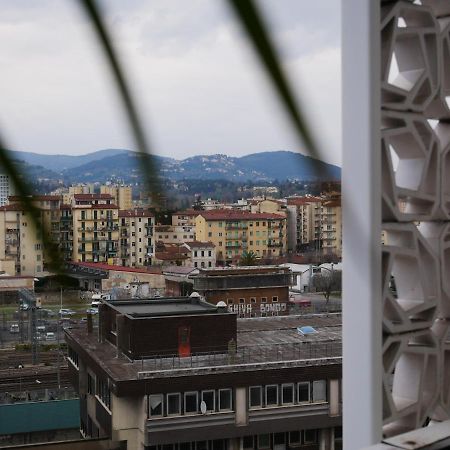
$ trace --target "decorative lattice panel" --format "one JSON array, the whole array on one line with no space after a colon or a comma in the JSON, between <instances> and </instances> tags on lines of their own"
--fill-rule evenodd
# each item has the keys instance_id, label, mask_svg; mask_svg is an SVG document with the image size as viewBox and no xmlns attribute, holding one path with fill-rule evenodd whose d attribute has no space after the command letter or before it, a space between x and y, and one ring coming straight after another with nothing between
<instances>
[{"instance_id":1,"label":"decorative lattice panel","mask_svg":"<svg viewBox=\"0 0 450 450\"><path fill-rule=\"evenodd\" d=\"M384 435L389 436L424 426L431 420L445 420L450 418L450 140L450 0L422 0L418 1L381 1L381 128L383 247L382 265L383 283L383 407Z\"/></svg>"}]
</instances>

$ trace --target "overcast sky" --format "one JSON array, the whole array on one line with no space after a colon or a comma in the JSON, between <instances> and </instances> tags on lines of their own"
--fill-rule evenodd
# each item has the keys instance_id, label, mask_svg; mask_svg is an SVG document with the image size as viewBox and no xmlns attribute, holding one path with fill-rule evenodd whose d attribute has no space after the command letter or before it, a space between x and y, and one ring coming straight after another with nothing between
<instances>
[{"instance_id":1,"label":"overcast sky","mask_svg":"<svg viewBox=\"0 0 450 450\"><path fill-rule=\"evenodd\" d=\"M274 150L306 151L293 134L243 34L223 0L104 0L103 9L141 111L153 149L157 154L181 158L197 154L223 153L235 156ZM0 129L11 149L44 153L82 154L105 148L135 148L101 52L94 41L90 27L75 0L4 0L1 5L0 24ZM291 80L302 100L327 162L341 163L340 69L340 0L265 0L260 2Z\"/></svg>"}]
</instances>

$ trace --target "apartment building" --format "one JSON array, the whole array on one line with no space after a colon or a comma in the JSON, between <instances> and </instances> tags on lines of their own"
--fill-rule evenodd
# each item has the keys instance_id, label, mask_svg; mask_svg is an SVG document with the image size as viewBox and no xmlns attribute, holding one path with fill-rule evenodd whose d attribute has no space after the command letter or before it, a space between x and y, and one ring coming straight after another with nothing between
<instances>
[{"instance_id":1,"label":"apartment building","mask_svg":"<svg viewBox=\"0 0 450 450\"><path fill-rule=\"evenodd\" d=\"M241 317L262 317L289 314L289 288L296 284L296 276L288 267L274 266L245 266L243 267L221 267L210 269L200 268L198 274L190 276L193 281L193 290L203 296L207 302L218 305L220 301L226 305L229 311L237 314Z\"/></svg>"},{"instance_id":2,"label":"apartment building","mask_svg":"<svg viewBox=\"0 0 450 450\"><path fill-rule=\"evenodd\" d=\"M128 210L132 209L133 205L132 200L132 186L118 185L101 185L100 188L100 194L108 194L112 196L114 203L118 206L120 210Z\"/></svg>"},{"instance_id":3,"label":"apartment building","mask_svg":"<svg viewBox=\"0 0 450 450\"><path fill-rule=\"evenodd\" d=\"M4 173L0 173L0 206L3 206L7 204L9 196L15 195L14 194L15 188L10 176L8 174Z\"/></svg>"},{"instance_id":4,"label":"apartment building","mask_svg":"<svg viewBox=\"0 0 450 450\"><path fill-rule=\"evenodd\" d=\"M310 252L313 251L321 255L334 255L340 258L342 253L342 219L340 195L336 195L329 198L308 197L293 197L287 199L288 233L288 247L290 251Z\"/></svg>"},{"instance_id":5,"label":"apartment building","mask_svg":"<svg viewBox=\"0 0 450 450\"><path fill-rule=\"evenodd\" d=\"M258 258L270 259L285 255L286 249L286 217L280 214L266 213L254 213L242 211L224 209L222 210L200 211L196 219L195 233L197 241L211 241L216 246L217 261L223 264L239 259L246 252L254 252Z\"/></svg>"},{"instance_id":6,"label":"apartment building","mask_svg":"<svg viewBox=\"0 0 450 450\"><path fill-rule=\"evenodd\" d=\"M321 230L322 252L326 255L335 255L340 258L342 254L342 211L340 198L335 199L323 202L321 208Z\"/></svg>"},{"instance_id":7,"label":"apartment building","mask_svg":"<svg viewBox=\"0 0 450 450\"><path fill-rule=\"evenodd\" d=\"M73 246L72 260L80 262L105 262L112 263L119 253L118 245L119 239L119 221L118 212L119 208L113 202L112 196L108 194L77 194L73 195L72 214Z\"/></svg>"},{"instance_id":8,"label":"apartment building","mask_svg":"<svg viewBox=\"0 0 450 450\"><path fill-rule=\"evenodd\" d=\"M132 301L110 301L100 305L98 333L89 328L65 329L70 377L80 397L80 422L82 436L109 438L112 445L121 442L128 449L171 450L246 450L267 449L282 450L295 447L307 450L342 449L341 430L342 423L340 390L342 366L339 316L293 316L250 319L239 319L221 305L215 306L195 297ZM309 335L302 334L299 330L311 330Z\"/></svg>"},{"instance_id":9,"label":"apartment building","mask_svg":"<svg viewBox=\"0 0 450 450\"><path fill-rule=\"evenodd\" d=\"M119 218L120 242L120 253L119 258L121 266L136 267L140 267L150 265L154 254L153 238L154 222L154 215L149 210L137 209L119 210L118 214Z\"/></svg>"},{"instance_id":10,"label":"apartment building","mask_svg":"<svg viewBox=\"0 0 450 450\"><path fill-rule=\"evenodd\" d=\"M177 227L190 227L195 228L195 219L198 215L200 211L191 209L183 211L179 211L172 214L172 226Z\"/></svg>"},{"instance_id":11,"label":"apartment building","mask_svg":"<svg viewBox=\"0 0 450 450\"><path fill-rule=\"evenodd\" d=\"M25 210L19 198L15 196L9 196L9 204L0 208L0 262L3 270L12 275L40 276L45 272L47 261L44 253L42 232L46 233L48 239L55 243L59 243L60 196L44 195L37 195L32 197L32 202L40 212L39 222L43 225L41 230L36 229L30 213Z\"/></svg>"},{"instance_id":12,"label":"apartment building","mask_svg":"<svg viewBox=\"0 0 450 450\"><path fill-rule=\"evenodd\" d=\"M184 225L155 225L154 232L155 240L163 243L164 244L180 244L185 242L192 241L196 239L195 230L195 225L190 225L188 222Z\"/></svg>"}]
</instances>

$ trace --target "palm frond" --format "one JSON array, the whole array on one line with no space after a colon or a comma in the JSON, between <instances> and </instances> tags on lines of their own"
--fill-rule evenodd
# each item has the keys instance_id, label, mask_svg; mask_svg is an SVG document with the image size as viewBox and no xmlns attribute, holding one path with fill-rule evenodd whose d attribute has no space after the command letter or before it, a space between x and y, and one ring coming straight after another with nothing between
<instances>
[{"instance_id":1,"label":"palm frond","mask_svg":"<svg viewBox=\"0 0 450 450\"><path fill-rule=\"evenodd\" d=\"M322 159L322 156L311 131L298 100L296 100L293 90L283 69L274 46L271 40L262 16L256 4L253 0L227 0L230 6L246 32L263 67L271 83L301 142L305 145L310 156L317 159Z\"/></svg>"},{"instance_id":2,"label":"palm frond","mask_svg":"<svg viewBox=\"0 0 450 450\"><path fill-rule=\"evenodd\" d=\"M157 168L139 115L128 84L126 80L125 72L120 63L116 52L108 29L103 19L97 4L96 0L80 0L80 3L90 21L97 38L103 50L104 55L109 65L111 73L113 77L131 128L138 151L142 154L142 172L149 191L155 204L159 204L162 191Z\"/></svg>"}]
</instances>

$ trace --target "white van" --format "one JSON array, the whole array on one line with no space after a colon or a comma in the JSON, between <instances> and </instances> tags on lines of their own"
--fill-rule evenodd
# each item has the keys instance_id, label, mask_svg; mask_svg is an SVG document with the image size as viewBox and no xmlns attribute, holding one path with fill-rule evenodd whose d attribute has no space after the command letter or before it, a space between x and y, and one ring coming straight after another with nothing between
<instances>
[{"instance_id":1,"label":"white van","mask_svg":"<svg viewBox=\"0 0 450 450\"><path fill-rule=\"evenodd\" d=\"M111 300L111 295L109 294L93 294L91 298L91 307L94 308L98 308L98 307L103 301L107 301Z\"/></svg>"},{"instance_id":2,"label":"white van","mask_svg":"<svg viewBox=\"0 0 450 450\"><path fill-rule=\"evenodd\" d=\"M10 329L10 333L13 334L18 334L20 332L19 325L15 323L13 323L12 325L11 323Z\"/></svg>"}]
</instances>

